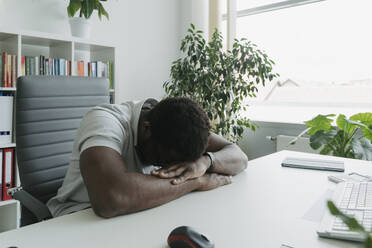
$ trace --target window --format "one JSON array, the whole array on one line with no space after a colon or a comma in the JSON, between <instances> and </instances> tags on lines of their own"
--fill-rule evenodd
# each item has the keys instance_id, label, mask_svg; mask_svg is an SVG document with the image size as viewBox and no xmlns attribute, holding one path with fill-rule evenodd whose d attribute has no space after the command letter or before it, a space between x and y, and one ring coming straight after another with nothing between
<instances>
[{"instance_id":1,"label":"window","mask_svg":"<svg viewBox=\"0 0 372 248\"><path fill-rule=\"evenodd\" d=\"M372 16L369 12L372 8L372 1L368 0L280 0L237 0L236 38L244 37L256 44L263 50L276 62L275 71L281 74L279 82L273 82L267 87L260 89L259 96L255 101L260 103L293 106L328 107L327 113L336 113L332 108L341 108L339 112L348 113L347 109L353 112L369 111L372 106L372 34L371 30Z\"/></svg>"}]
</instances>

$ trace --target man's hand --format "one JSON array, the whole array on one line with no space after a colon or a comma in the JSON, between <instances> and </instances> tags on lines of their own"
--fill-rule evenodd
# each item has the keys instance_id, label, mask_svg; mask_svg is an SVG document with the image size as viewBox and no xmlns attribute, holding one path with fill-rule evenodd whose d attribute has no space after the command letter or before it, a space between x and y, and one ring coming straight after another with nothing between
<instances>
[{"instance_id":1,"label":"man's hand","mask_svg":"<svg viewBox=\"0 0 372 248\"><path fill-rule=\"evenodd\" d=\"M185 181L203 176L209 167L210 163L210 160L208 156L201 156L199 159L193 162L186 163L182 163L171 166L168 168L161 169L156 171L155 170L151 172L152 175L165 179L175 178L171 181L171 183L176 185L185 182Z\"/></svg>"},{"instance_id":2,"label":"man's hand","mask_svg":"<svg viewBox=\"0 0 372 248\"><path fill-rule=\"evenodd\" d=\"M209 174L209 172L198 179L201 183L201 187L200 187L196 190L203 191L211 190L224 185L231 184L232 182L232 176L228 176L214 173Z\"/></svg>"}]
</instances>

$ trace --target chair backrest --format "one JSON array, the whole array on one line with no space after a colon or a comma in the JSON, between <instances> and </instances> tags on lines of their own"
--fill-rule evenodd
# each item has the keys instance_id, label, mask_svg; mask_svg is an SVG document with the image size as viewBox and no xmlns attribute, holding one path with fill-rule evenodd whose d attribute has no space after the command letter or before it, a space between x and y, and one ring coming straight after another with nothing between
<instances>
[{"instance_id":1,"label":"chair backrest","mask_svg":"<svg viewBox=\"0 0 372 248\"><path fill-rule=\"evenodd\" d=\"M23 189L28 192L36 198L45 203L56 194L63 181L68 168L73 146L73 142L75 134L85 113L94 106L104 103L109 103L109 81L105 78L99 78L56 76L26 76L18 78L17 83L16 110L16 142L17 146L16 151L20 178Z\"/></svg>"}]
</instances>

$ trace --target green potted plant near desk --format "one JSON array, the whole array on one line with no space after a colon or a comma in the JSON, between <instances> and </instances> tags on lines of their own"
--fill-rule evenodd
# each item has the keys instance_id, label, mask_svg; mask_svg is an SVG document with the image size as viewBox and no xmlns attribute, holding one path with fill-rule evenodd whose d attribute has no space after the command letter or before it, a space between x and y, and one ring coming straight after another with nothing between
<instances>
[{"instance_id":1,"label":"green potted plant near desk","mask_svg":"<svg viewBox=\"0 0 372 248\"><path fill-rule=\"evenodd\" d=\"M195 26L192 23L186 36L182 41L180 49L184 56L172 63L170 80L165 82L163 86L168 96L184 96L189 97L198 103L207 113L211 121L213 131L224 136L231 141L237 141L241 138L245 127L251 128L253 131L256 126L250 122L248 118L242 116L241 112L245 110L248 105L243 102L249 97L255 97L258 90L257 86L261 84L264 85L268 82L279 76L279 74L273 73L273 68L274 62L262 51L258 49L256 45L245 39L237 40L236 38L230 51L223 48L223 39L221 33L216 30L208 43L205 41L200 30L195 30Z\"/></svg>"},{"instance_id":2,"label":"green potted plant near desk","mask_svg":"<svg viewBox=\"0 0 372 248\"><path fill-rule=\"evenodd\" d=\"M89 38L91 29L90 18L94 10L98 11L98 16L101 21L102 19L102 15L109 19L109 15L104 8L101 2L105 2L108 0L69 0L69 4L67 8L67 12L69 17L70 17L69 21L72 35L83 38ZM78 16L74 17L77 12Z\"/></svg>"},{"instance_id":3,"label":"green potted plant near desk","mask_svg":"<svg viewBox=\"0 0 372 248\"><path fill-rule=\"evenodd\" d=\"M316 150L320 149L320 154L327 155L366 160L372 160L372 113L359 113L354 115L349 118L340 113L336 119L334 114L324 115L319 115L312 119L305 122L307 128L293 140L289 144L294 144L297 140L297 139L307 133L310 137L310 145L312 149ZM335 125L331 125L335 121Z\"/></svg>"}]
</instances>

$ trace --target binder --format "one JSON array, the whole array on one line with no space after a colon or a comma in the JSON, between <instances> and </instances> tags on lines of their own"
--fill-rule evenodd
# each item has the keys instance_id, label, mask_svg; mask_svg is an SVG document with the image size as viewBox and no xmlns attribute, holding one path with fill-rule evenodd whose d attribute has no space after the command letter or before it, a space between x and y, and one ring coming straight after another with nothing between
<instances>
[{"instance_id":1,"label":"binder","mask_svg":"<svg viewBox=\"0 0 372 248\"><path fill-rule=\"evenodd\" d=\"M14 153L14 149L12 148L6 148L8 149L3 149L3 192L3 200L9 200L13 197L7 194L7 190L13 187L13 177Z\"/></svg>"},{"instance_id":2,"label":"binder","mask_svg":"<svg viewBox=\"0 0 372 248\"><path fill-rule=\"evenodd\" d=\"M3 176L2 178L3 164L3 149L0 149L0 201L2 201L2 197L3 187L2 180Z\"/></svg>"},{"instance_id":3,"label":"binder","mask_svg":"<svg viewBox=\"0 0 372 248\"><path fill-rule=\"evenodd\" d=\"M13 128L13 96L0 96L0 144L7 144L12 143Z\"/></svg>"}]
</instances>

